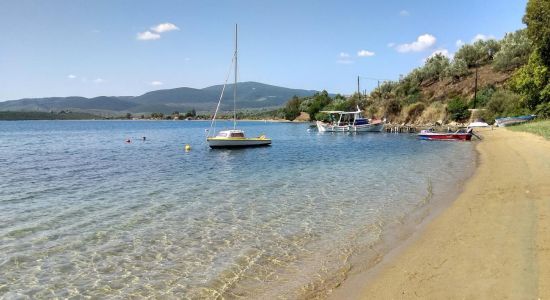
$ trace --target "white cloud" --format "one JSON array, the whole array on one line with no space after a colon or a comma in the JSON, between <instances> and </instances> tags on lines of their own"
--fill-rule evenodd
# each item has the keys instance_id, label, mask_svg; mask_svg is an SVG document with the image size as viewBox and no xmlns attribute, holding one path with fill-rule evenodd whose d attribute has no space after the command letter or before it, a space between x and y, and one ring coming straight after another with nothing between
<instances>
[{"instance_id":1,"label":"white cloud","mask_svg":"<svg viewBox=\"0 0 550 300\"><path fill-rule=\"evenodd\" d=\"M97 78L93 80L93 82L99 84L104 82L104 79L100 78Z\"/></svg>"},{"instance_id":2,"label":"white cloud","mask_svg":"<svg viewBox=\"0 0 550 300\"><path fill-rule=\"evenodd\" d=\"M153 31L157 33L161 33L175 30L179 30L179 29L175 24L171 23L162 23L150 28Z\"/></svg>"},{"instance_id":3,"label":"white cloud","mask_svg":"<svg viewBox=\"0 0 550 300\"><path fill-rule=\"evenodd\" d=\"M399 13L400 16L409 16L410 14L410 12L406 10L401 10Z\"/></svg>"},{"instance_id":4,"label":"white cloud","mask_svg":"<svg viewBox=\"0 0 550 300\"><path fill-rule=\"evenodd\" d=\"M140 40L156 40L161 38L160 34L154 33L150 31L146 31L137 34L137 39Z\"/></svg>"},{"instance_id":5,"label":"white cloud","mask_svg":"<svg viewBox=\"0 0 550 300\"><path fill-rule=\"evenodd\" d=\"M387 47L392 48L395 46L395 43L391 42L387 44Z\"/></svg>"},{"instance_id":6,"label":"white cloud","mask_svg":"<svg viewBox=\"0 0 550 300\"><path fill-rule=\"evenodd\" d=\"M487 41L485 40L495 39L495 37L491 35L477 34L472 40L471 42L473 43L480 40Z\"/></svg>"},{"instance_id":7,"label":"white cloud","mask_svg":"<svg viewBox=\"0 0 550 300\"><path fill-rule=\"evenodd\" d=\"M362 57L368 57L376 55L374 54L376 53L366 50L361 50L357 52L357 56Z\"/></svg>"},{"instance_id":8,"label":"white cloud","mask_svg":"<svg viewBox=\"0 0 550 300\"><path fill-rule=\"evenodd\" d=\"M427 49L431 47L435 44L436 40L436 37L430 34L423 34L417 38L417 40L411 43L398 45L396 48L397 51L402 53L411 52L419 52Z\"/></svg>"},{"instance_id":9,"label":"white cloud","mask_svg":"<svg viewBox=\"0 0 550 300\"><path fill-rule=\"evenodd\" d=\"M345 52L340 52L338 56L338 58L336 62L340 64L350 64L354 63L354 61L350 59L350 54Z\"/></svg>"},{"instance_id":10,"label":"white cloud","mask_svg":"<svg viewBox=\"0 0 550 300\"><path fill-rule=\"evenodd\" d=\"M163 85L163 82L159 81L153 81L149 83L154 86L158 86Z\"/></svg>"},{"instance_id":11,"label":"white cloud","mask_svg":"<svg viewBox=\"0 0 550 300\"><path fill-rule=\"evenodd\" d=\"M70 74L66 77L69 79L75 79L77 76L73 74Z\"/></svg>"},{"instance_id":12,"label":"white cloud","mask_svg":"<svg viewBox=\"0 0 550 300\"><path fill-rule=\"evenodd\" d=\"M456 47L459 48L465 44L462 40L460 40L460 39L456 41Z\"/></svg>"}]
</instances>

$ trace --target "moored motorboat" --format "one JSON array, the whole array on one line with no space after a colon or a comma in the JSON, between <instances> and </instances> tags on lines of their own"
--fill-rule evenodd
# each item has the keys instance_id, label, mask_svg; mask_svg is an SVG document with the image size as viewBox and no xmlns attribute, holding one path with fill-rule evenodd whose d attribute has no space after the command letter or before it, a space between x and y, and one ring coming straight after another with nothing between
<instances>
[{"instance_id":1,"label":"moored motorboat","mask_svg":"<svg viewBox=\"0 0 550 300\"><path fill-rule=\"evenodd\" d=\"M417 135L420 139L429 140L442 140L449 141L453 140L460 141L470 141L473 134L472 129L468 129L467 131L462 130L458 130L455 132L436 132L431 129L427 130L423 130Z\"/></svg>"},{"instance_id":2,"label":"moored motorboat","mask_svg":"<svg viewBox=\"0 0 550 300\"><path fill-rule=\"evenodd\" d=\"M319 132L381 132L383 129L384 123L382 120L370 121L362 116L362 112L357 106L357 111L350 112L340 111L320 111L333 116L337 116L333 122L327 122L317 121L316 124Z\"/></svg>"}]
</instances>

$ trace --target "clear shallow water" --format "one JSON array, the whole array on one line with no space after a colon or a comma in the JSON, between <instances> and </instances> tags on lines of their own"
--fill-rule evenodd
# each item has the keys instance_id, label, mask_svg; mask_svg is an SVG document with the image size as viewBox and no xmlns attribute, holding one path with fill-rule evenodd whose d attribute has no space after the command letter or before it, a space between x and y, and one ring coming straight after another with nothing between
<instances>
[{"instance_id":1,"label":"clear shallow water","mask_svg":"<svg viewBox=\"0 0 550 300\"><path fill-rule=\"evenodd\" d=\"M239 125L251 136L264 133L274 139L272 147L237 150L209 150L204 143L206 122L90 121L31 121L27 122L0 122L0 296L15 297L126 296L190 298L293 298L323 294L343 280L349 271L368 267L368 261L375 261L391 240L399 240L435 206L445 201L472 169L474 156L472 143L419 141L411 134L323 134L308 132L305 124L244 122ZM187 142L193 149L186 153L183 148ZM128 136L134 139L130 145L123 142ZM147 136L146 143L139 140L140 136Z\"/></svg>"}]
</instances>

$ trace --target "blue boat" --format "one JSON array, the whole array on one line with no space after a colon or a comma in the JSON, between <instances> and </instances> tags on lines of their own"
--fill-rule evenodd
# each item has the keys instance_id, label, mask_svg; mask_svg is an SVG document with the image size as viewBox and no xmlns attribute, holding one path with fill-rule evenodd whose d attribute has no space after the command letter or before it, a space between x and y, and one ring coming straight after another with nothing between
<instances>
[{"instance_id":1,"label":"blue boat","mask_svg":"<svg viewBox=\"0 0 550 300\"><path fill-rule=\"evenodd\" d=\"M526 122L533 120L536 116L537 115L526 115L524 116L511 117L499 118L495 119L495 125L498 127L504 127L512 125L514 125Z\"/></svg>"}]
</instances>

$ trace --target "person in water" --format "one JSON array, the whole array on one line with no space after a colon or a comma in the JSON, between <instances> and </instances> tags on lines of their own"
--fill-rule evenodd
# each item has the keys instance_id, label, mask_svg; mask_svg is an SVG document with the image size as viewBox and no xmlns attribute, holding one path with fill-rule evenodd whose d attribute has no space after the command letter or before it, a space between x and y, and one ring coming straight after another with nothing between
<instances>
[{"instance_id":1,"label":"person in water","mask_svg":"<svg viewBox=\"0 0 550 300\"><path fill-rule=\"evenodd\" d=\"M131 139L129 138L124 141L127 143L131 143Z\"/></svg>"},{"instance_id":2,"label":"person in water","mask_svg":"<svg viewBox=\"0 0 550 300\"><path fill-rule=\"evenodd\" d=\"M144 135L142 138L142 141L146 141L146 137Z\"/></svg>"}]
</instances>

